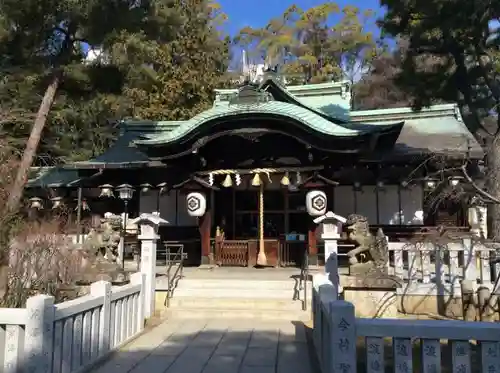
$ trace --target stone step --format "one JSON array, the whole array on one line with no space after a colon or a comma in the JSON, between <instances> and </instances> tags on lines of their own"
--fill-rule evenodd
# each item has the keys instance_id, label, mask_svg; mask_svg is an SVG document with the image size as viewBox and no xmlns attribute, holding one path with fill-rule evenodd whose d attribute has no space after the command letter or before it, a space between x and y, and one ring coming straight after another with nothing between
<instances>
[{"instance_id":1,"label":"stone step","mask_svg":"<svg viewBox=\"0 0 500 373\"><path fill-rule=\"evenodd\" d=\"M205 298L212 297L210 298L249 299L276 299L291 300L294 298L295 292L293 288L278 289L256 288L208 288L210 289L202 288L191 288L184 286L180 286L174 290L173 298L180 297ZM303 298L304 294L303 290L298 292L298 298ZM308 289L307 294L311 295L311 289Z\"/></svg>"},{"instance_id":2,"label":"stone step","mask_svg":"<svg viewBox=\"0 0 500 373\"><path fill-rule=\"evenodd\" d=\"M253 280L238 280L230 279L232 280L216 279L195 279L183 278L178 282L177 287L179 288L202 289L277 289L289 289L293 290L299 284L294 280L292 279L284 281ZM312 288L312 283L308 281L307 286Z\"/></svg>"},{"instance_id":3,"label":"stone step","mask_svg":"<svg viewBox=\"0 0 500 373\"><path fill-rule=\"evenodd\" d=\"M193 309L195 308L213 310L221 309L226 310L236 310L240 309L251 310L271 310L294 311L302 311L302 306L303 302L299 300L294 301L290 300L262 299L235 299L199 298L174 296L170 301L170 308L182 308ZM312 306L310 297L307 302L308 310Z\"/></svg>"},{"instance_id":4,"label":"stone step","mask_svg":"<svg viewBox=\"0 0 500 373\"><path fill-rule=\"evenodd\" d=\"M311 311L287 311L270 309L272 310L260 309L256 310L240 309L217 309L183 308L169 308L162 313L162 317L180 319L207 319L211 320L216 319L243 319L266 320L284 320L308 322L311 322Z\"/></svg>"}]
</instances>

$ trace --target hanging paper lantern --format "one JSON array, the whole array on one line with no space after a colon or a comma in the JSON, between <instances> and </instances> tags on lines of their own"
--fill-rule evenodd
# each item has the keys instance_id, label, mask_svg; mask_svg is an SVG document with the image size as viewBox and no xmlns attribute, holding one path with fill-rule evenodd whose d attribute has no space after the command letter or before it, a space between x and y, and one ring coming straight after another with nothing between
<instances>
[{"instance_id":1,"label":"hanging paper lantern","mask_svg":"<svg viewBox=\"0 0 500 373\"><path fill-rule=\"evenodd\" d=\"M52 209L57 209L63 206L63 198L61 197L53 197L55 198L51 198L52 204L53 202Z\"/></svg>"},{"instance_id":2,"label":"hanging paper lantern","mask_svg":"<svg viewBox=\"0 0 500 373\"><path fill-rule=\"evenodd\" d=\"M434 190L436 187L436 181L432 179L430 179L425 182L425 189L429 191L432 190Z\"/></svg>"},{"instance_id":3,"label":"hanging paper lantern","mask_svg":"<svg viewBox=\"0 0 500 373\"><path fill-rule=\"evenodd\" d=\"M326 194L322 191L316 190L310 190L306 195L306 208L309 215L314 216L321 216L326 214L327 208L327 198Z\"/></svg>"},{"instance_id":4,"label":"hanging paper lantern","mask_svg":"<svg viewBox=\"0 0 500 373\"><path fill-rule=\"evenodd\" d=\"M127 184L123 184L119 186L116 189L119 194L119 198L124 201L130 201L133 197L134 189L131 185Z\"/></svg>"},{"instance_id":5,"label":"hanging paper lantern","mask_svg":"<svg viewBox=\"0 0 500 373\"><path fill-rule=\"evenodd\" d=\"M39 210L43 209L43 206L42 199L38 197L33 197L29 199L30 203L30 208L38 209Z\"/></svg>"},{"instance_id":6,"label":"hanging paper lantern","mask_svg":"<svg viewBox=\"0 0 500 373\"><path fill-rule=\"evenodd\" d=\"M186 201L187 211L190 216L196 217L200 217L204 215L206 211L207 204L206 197L203 193L197 192L192 192L187 194Z\"/></svg>"},{"instance_id":7,"label":"hanging paper lantern","mask_svg":"<svg viewBox=\"0 0 500 373\"><path fill-rule=\"evenodd\" d=\"M101 190L99 197L114 197L113 190L113 186L109 184L104 184L99 187Z\"/></svg>"},{"instance_id":8,"label":"hanging paper lantern","mask_svg":"<svg viewBox=\"0 0 500 373\"><path fill-rule=\"evenodd\" d=\"M152 187L152 185L148 183L144 183L140 185L140 189L142 193L148 193Z\"/></svg>"},{"instance_id":9,"label":"hanging paper lantern","mask_svg":"<svg viewBox=\"0 0 500 373\"><path fill-rule=\"evenodd\" d=\"M450 186L454 187L458 186L458 185L461 181L462 178L457 176L456 176L449 178L449 182Z\"/></svg>"},{"instance_id":10,"label":"hanging paper lantern","mask_svg":"<svg viewBox=\"0 0 500 373\"><path fill-rule=\"evenodd\" d=\"M167 190L167 183L165 182L163 182L157 185L158 190L159 188L159 193L162 194Z\"/></svg>"}]
</instances>

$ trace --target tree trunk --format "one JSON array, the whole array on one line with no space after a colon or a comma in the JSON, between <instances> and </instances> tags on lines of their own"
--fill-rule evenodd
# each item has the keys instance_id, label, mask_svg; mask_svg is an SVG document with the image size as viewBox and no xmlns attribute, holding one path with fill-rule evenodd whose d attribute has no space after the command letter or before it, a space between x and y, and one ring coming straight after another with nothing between
<instances>
[{"instance_id":1,"label":"tree trunk","mask_svg":"<svg viewBox=\"0 0 500 373\"><path fill-rule=\"evenodd\" d=\"M11 188L4 212L4 224L11 224L11 221L18 210L30 169L37 151L38 145L50 110L54 101L60 83L61 75L56 72L46 90L38 111L17 172L15 180ZM4 303L9 301L7 299L9 288L9 252L10 238L9 227L6 232L2 232L0 247L1 252L0 255L0 298Z\"/></svg>"},{"instance_id":2,"label":"tree trunk","mask_svg":"<svg viewBox=\"0 0 500 373\"><path fill-rule=\"evenodd\" d=\"M500 134L497 134L494 138L493 136L487 145L487 152L486 156L487 164L486 186L489 193L496 198L500 200ZM500 204L488 204L488 237L499 241L500 238Z\"/></svg>"},{"instance_id":3,"label":"tree trunk","mask_svg":"<svg viewBox=\"0 0 500 373\"><path fill-rule=\"evenodd\" d=\"M55 73L49 85L46 90L38 111L21 161L19 167L16 177L11 189L6 206L8 212L13 212L17 210L23 194L25 184L26 184L30 168L36 155L39 142L50 110L53 104L59 85L61 77L59 73Z\"/></svg>"}]
</instances>

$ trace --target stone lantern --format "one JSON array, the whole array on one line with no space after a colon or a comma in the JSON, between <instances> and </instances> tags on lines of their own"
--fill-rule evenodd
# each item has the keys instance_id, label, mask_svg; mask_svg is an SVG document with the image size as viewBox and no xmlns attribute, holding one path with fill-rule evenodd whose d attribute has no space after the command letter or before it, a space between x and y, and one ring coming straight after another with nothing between
<instances>
[{"instance_id":1,"label":"stone lantern","mask_svg":"<svg viewBox=\"0 0 500 373\"><path fill-rule=\"evenodd\" d=\"M145 213L130 221L131 224L138 225L140 228L140 233L138 238L141 242L141 258L140 269L141 273L145 274L145 285L146 289L144 311L145 317L151 317L154 313L155 304L156 274L156 260L157 242L160 237L158 234L158 230L161 225L169 224L169 222L156 214L145 214Z\"/></svg>"},{"instance_id":2,"label":"stone lantern","mask_svg":"<svg viewBox=\"0 0 500 373\"><path fill-rule=\"evenodd\" d=\"M313 220L315 224L321 224L321 237L324 241L325 261L325 271L330 281L339 289L338 258L338 246L337 242L341 237L342 226L347 220L347 219L332 212L328 211L327 213Z\"/></svg>"}]
</instances>

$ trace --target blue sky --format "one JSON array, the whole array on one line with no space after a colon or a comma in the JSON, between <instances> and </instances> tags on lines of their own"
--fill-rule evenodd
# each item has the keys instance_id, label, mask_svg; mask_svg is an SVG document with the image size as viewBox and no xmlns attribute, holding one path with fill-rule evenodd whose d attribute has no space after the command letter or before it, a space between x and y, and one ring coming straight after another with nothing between
<instances>
[{"instance_id":1,"label":"blue sky","mask_svg":"<svg viewBox=\"0 0 500 373\"><path fill-rule=\"evenodd\" d=\"M260 27L266 24L268 20L281 14L291 5L295 4L301 8L305 9L325 3L325 1L315 0L298 0L294 1L278 0L254 0L250 1L236 0L218 0L218 3L222 6L222 10L228 15L229 20L226 26L227 31L232 35L236 34L238 30L246 26ZM343 0L335 2L341 7L348 5L355 5L362 9L371 9L375 11L378 16L382 15L378 0Z\"/></svg>"}]
</instances>

